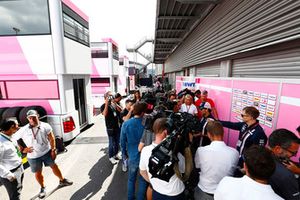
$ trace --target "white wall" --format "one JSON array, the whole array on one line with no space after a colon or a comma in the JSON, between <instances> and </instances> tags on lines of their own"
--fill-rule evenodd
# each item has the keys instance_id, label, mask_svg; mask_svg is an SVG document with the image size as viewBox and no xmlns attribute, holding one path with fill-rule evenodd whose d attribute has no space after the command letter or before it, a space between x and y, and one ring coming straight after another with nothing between
<instances>
[{"instance_id":1,"label":"white wall","mask_svg":"<svg viewBox=\"0 0 300 200\"><path fill-rule=\"evenodd\" d=\"M90 48L86 46L67 38L64 38L64 42L65 62L65 73L72 74L91 74L91 64L92 66L91 59L91 52Z\"/></svg>"}]
</instances>

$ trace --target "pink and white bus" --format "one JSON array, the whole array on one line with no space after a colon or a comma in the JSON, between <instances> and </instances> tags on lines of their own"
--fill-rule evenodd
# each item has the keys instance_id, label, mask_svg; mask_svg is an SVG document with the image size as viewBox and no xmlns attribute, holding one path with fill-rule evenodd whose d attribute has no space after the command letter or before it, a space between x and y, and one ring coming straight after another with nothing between
<instances>
[{"instance_id":1,"label":"pink and white bus","mask_svg":"<svg viewBox=\"0 0 300 200\"><path fill-rule=\"evenodd\" d=\"M0 2L0 90L0 118L15 117L20 121L21 125L26 124L26 111L33 108L38 110L41 115L45 115L48 122L52 125L55 135L61 137L66 141L73 139L76 135L80 133L80 129L92 122L92 107L90 78L91 70L91 66L88 17L81 11L69 0L25 0L13 1L5 0Z\"/></svg>"},{"instance_id":2,"label":"pink and white bus","mask_svg":"<svg viewBox=\"0 0 300 200\"><path fill-rule=\"evenodd\" d=\"M100 107L104 102L104 94L108 91L115 93L119 93L122 95L126 95L127 81L128 74L129 60L126 56L119 58L118 44L110 38L106 38L99 42L91 42L92 60L92 67L91 80L92 94L93 104L96 111L98 111Z\"/></svg>"}]
</instances>

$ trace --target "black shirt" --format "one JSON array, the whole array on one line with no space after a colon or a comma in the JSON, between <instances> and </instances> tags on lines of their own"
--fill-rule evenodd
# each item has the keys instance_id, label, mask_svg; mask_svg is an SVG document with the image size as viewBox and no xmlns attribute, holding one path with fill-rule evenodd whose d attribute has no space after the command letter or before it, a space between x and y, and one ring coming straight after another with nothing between
<instances>
[{"instance_id":1,"label":"black shirt","mask_svg":"<svg viewBox=\"0 0 300 200\"><path fill-rule=\"evenodd\" d=\"M106 117L105 115L105 120L106 128L109 129L115 129L119 128L118 111L114 109L110 104L108 107L108 112ZM102 114L103 110L104 112L105 105L106 104L103 104L100 109Z\"/></svg>"},{"instance_id":2,"label":"black shirt","mask_svg":"<svg viewBox=\"0 0 300 200\"><path fill-rule=\"evenodd\" d=\"M282 197L283 198L289 200L298 200L300 199L300 195L299 186L294 174L290 171L281 163L277 160L276 161L276 169L269 181L270 184L275 193Z\"/></svg>"},{"instance_id":3,"label":"black shirt","mask_svg":"<svg viewBox=\"0 0 300 200\"><path fill-rule=\"evenodd\" d=\"M124 122L123 117L125 117L129 112L126 108L122 110L120 114L120 123L122 124ZM133 115L132 113L130 118L134 116Z\"/></svg>"}]
</instances>

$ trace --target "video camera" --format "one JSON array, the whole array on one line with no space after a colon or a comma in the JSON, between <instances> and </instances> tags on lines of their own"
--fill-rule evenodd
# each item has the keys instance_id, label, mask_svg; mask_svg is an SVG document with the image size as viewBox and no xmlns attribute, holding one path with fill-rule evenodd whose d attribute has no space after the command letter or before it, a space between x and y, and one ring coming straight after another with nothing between
<instances>
[{"instance_id":1,"label":"video camera","mask_svg":"<svg viewBox=\"0 0 300 200\"><path fill-rule=\"evenodd\" d=\"M200 132L200 128L199 121L196 117L191 114L187 113L172 113L168 118L168 124L167 126L169 130L170 134L158 145L152 150L152 153L149 159L149 166L148 164L150 174L154 177L168 182L169 180L175 173L174 168L175 163L178 162L177 154L180 152L184 156L184 149L189 146L190 142L189 141L189 133L194 132Z\"/></svg>"},{"instance_id":2,"label":"video camera","mask_svg":"<svg viewBox=\"0 0 300 200\"><path fill-rule=\"evenodd\" d=\"M144 126L146 130L154 131L152 129L152 128L155 120L159 118L167 117L168 116L168 112L165 107L161 105L162 106L156 106L150 114L145 114L143 117L143 119L142 123Z\"/></svg>"},{"instance_id":3,"label":"video camera","mask_svg":"<svg viewBox=\"0 0 300 200\"><path fill-rule=\"evenodd\" d=\"M106 97L109 99L107 100L112 101L114 98L114 96L110 95Z\"/></svg>"}]
</instances>

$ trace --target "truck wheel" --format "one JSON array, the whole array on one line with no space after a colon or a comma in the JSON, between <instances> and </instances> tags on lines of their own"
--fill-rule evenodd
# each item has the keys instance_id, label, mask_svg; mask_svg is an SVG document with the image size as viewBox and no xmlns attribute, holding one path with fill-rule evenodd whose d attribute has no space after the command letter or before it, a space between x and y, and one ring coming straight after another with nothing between
<instances>
[{"instance_id":1,"label":"truck wheel","mask_svg":"<svg viewBox=\"0 0 300 200\"><path fill-rule=\"evenodd\" d=\"M2 107L4 108L0 108L0 125L2 123L2 119L4 119L3 116L3 112L9 108L7 107Z\"/></svg>"},{"instance_id":2,"label":"truck wheel","mask_svg":"<svg viewBox=\"0 0 300 200\"><path fill-rule=\"evenodd\" d=\"M20 122L19 117L19 115L20 111L25 107L21 106L15 106L17 107L13 107L6 109L3 113L2 118L3 120L9 118L13 118L13 117L17 119L18 121L19 122Z\"/></svg>"},{"instance_id":3,"label":"truck wheel","mask_svg":"<svg viewBox=\"0 0 300 200\"><path fill-rule=\"evenodd\" d=\"M39 118L41 118L48 114L47 113L45 109L41 106L27 106L29 107L25 107L20 111L19 116L20 121L19 119L19 121L21 126L23 126L27 124L28 122L26 114L29 110L36 110L38 112L39 116ZM43 121L42 119L41 121Z\"/></svg>"}]
</instances>

